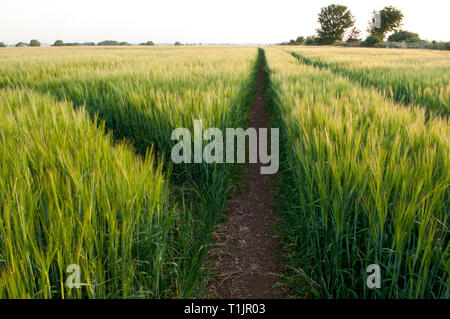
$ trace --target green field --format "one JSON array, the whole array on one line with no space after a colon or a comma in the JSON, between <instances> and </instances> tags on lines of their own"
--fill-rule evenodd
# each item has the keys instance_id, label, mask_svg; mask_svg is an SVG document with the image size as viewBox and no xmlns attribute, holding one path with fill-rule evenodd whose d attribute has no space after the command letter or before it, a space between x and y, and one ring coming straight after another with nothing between
<instances>
[{"instance_id":1,"label":"green field","mask_svg":"<svg viewBox=\"0 0 450 319\"><path fill-rule=\"evenodd\" d=\"M449 297L449 269L450 133L448 120L437 116L427 121L424 109L396 104L373 88L366 88L329 70L322 70L303 64L282 49L267 49L267 60L271 72L272 90L271 97L277 125L284 128L284 156L284 167L281 176L285 237L284 241L289 250L289 259L293 273L292 283L296 291L317 296L339 298L365 297L414 298ZM378 263L384 271L383 289L372 291L364 285L366 265ZM319 56L329 49L315 49L315 54ZM368 55L374 52L368 49Z\"/></svg>"},{"instance_id":2,"label":"green field","mask_svg":"<svg viewBox=\"0 0 450 319\"><path fill-rule=\"evenodd\" d=\"M402 50L302 47L292 49L285 47L215 47L187 47L3 48L0 55L0 298L191 298L205 296L205 283L209 274L205 260L212 243L211 233L228 205L231 188L237 183L243 165L233 164L175 164L171 162L172 130L182 127L192 130L194 119L202 119L204 127L230 128L245 127L255 95L257 61L262 58L266 68L266 98L273 127L280 127L280 171L275 177L280 191L276 196L280 235L283 247L281 281L293 298L449 298L450 250L449 230L450 190L450 53L421 50ZM84 283L80 290L65 287L66 267L71 264L80 265ZM365 285L368 264L379 264L382 271L382 289L371 290Z\"/></svg>"}]
</instances>

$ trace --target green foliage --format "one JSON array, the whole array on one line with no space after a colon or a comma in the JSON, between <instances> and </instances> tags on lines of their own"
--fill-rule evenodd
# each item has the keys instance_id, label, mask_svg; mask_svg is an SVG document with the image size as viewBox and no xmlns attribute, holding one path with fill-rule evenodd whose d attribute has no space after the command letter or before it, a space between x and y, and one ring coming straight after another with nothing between
<instances>
[{"instance_id":1,"label":"green foliage","mask_svg":"<svg viewBox=\"0 0 450 319\"><path fill-rule=\"evenodd\" d=\"M5 43L4 42L0 42L0 47L6 47Z\"/></svg>"},{"instance_id":2,"label":"green foliage","mask_svg":"<svg viewBox=\"0 0 450 319\"><path fill-rule=\"evenodd\" d=\"M322 44L332 44L337 41L341 41L346 30L354 25L354 19L349 9L346 6L333 4L322 8L319 14L318 21L321 26L317 31L318 35L317 43Z\"/></svg>"},{"instance_id":3,"label":"green foliage","mask_svg":"<svg viewBox=\"0 0 450 319\"><path fill-rule=\"evenodd\" d=\"M305 44L308 45L314 45L316 42L316 40L314 36L308 36L305 41Z\"/></svg>"},{"instance_id":4,"label":"green foliage","mask_svg":"<svg viewBox=\"0 0 450 319\"><path fill-rule=\"evenodd\" d=\"M144 43L140 43L141 46L154 46L155 45L153 41L148 41Z\"/></svg>"},{"instance_id":5,"label":"green foliage","mask_svg":"<svg viewBox=\"0 0 450 319\"><path fill-rule=\"evenodd\" d=\"M300 37L297 37L296 41L295 41L297 45L304 44L305 40L306 39L302 36L298 36Z\"/></svg>"},{"instance_id":6,"label":"green foliage","mask_svg":"<svg viewBox=\"0 0 450 319\"><path fill-rule=\"evenodd\" d=\"M373 14L368 30L370 34L375 35L379 35L383 40L386 34L386 33L397 30L401 25L402 20L404 16L402 12L398 9L392 6L386 6L379 12L380 18L380 28L376 27L376 23L375 12Z\"/></svg>"},{"instance_id":7,"label":"green foliage","mask_svg":"<svg viewBox=\"0 0 450 319\"><path fill-rule=\"evenodd\" d=\"M420 42L421 40L418 34L416 33L411 32L403 30L399 30L401 31L397 31L389 36L388 39L388 41L395 42L404 42L402 41L409 42Z\"/></svg>"},{"instance_id":8,"label":"green foliage","mask_svg":"<svg viewBox=\"0 0 450 319\"><path fill-rule=\"evenodd\" d=\"M177 41L173 44L176 46L182 46L182 44L178 41Z\"/></svg>"},{"instance_id":9,"label":"green foliage","mask_svg":"<svg viewBox=\"0 0 450 319\"><path fill-rule=\"evenodd\" d=\"M121 44L117 41L113 40L104 40L106 41L102 41L96 44L99 46L117 46Z\"/></svg>"},{"instance_id":10,"label":"green foliage","mask_svg":"<svg viewBox=\"0 0 450 319\"><path fill-rule=\"evenodd\" d=\"M56 40L53 45L54 46L64 46L64 42L61 40Z\"/></svg>"},{"instance_id":11,"label":"green foliage","mask_svg":"<svg viewBox=\"0 0 450 319\"><path fill-rule=\"evenodd\" d=\"M16 47L27 47L28 45L26 43L22 42L18 42L15 46Z\"/></svg>"},{"instance_id":12,"label":"green foliage","mask_svg":"<svg viewBox=\"0 0 450 319\"><path fill-rule=\"evenodd\" d=\"M380 43L382 43L383 39L381 35L375 34L371 34L373 35L369 35L361 44L361 46L369 47L373 47Z\"/></svg>"},{"instance_id":13,"label":"green foliage","mask_svg":"<svg viewBox=\"0 0 450 319\"><path fill-rule=\"evenodd\" d=\"M450 42L444 42L432 41L431 43L427 43L425 44L425 48L429 49L440 50L450 50Z\"/></svg>"},{"instance_id":14,"label":"green foliage","mask_svg":"<svg viewBox=\"0 0 450 319\"><path fill-rule=\"evenodd\" d=\"M34 39L30 41L29 46L32 47L37 47L41 46L41 44L38 40Z\"/></svg>"}]
</instances>

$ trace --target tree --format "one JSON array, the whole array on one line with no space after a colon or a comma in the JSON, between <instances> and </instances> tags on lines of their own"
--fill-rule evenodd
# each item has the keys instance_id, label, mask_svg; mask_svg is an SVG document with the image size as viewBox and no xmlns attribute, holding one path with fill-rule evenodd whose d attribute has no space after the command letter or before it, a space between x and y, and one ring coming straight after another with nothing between
<instances>
[{"instance_id":1,"label":"tree","mask_svg":"<svg viewBox=\"0 0 450 319\"><path fill-rule=\"evenodd\" d=\"M360 36L361 31L359 30L355 27L353 27L350 32L346 40L347 44L348 43L358 42L361 41Z\"/></svg>"},{"instance_id":2,"label":"tree","mask_svg":"<svg viewBox=\"0 0 450 319\"><path fill-rule=\"evenodd\" d=\"M353 26L354 24L354 18L351 13L346 6L333 4L322 8L319 14L318 21L322 27L317 30L318 36L318 42L322 44L331 44L342 40L345 30Z\"/></svg>"},{"instance_id":3,"label":"tree","mask_svg":"<svg viewBox=\"0 0 450 319\"><path fill-rule=\"evenodd\" d=\"M27 45L27 44L23 42L20 42L16 44L15 47L26 47Z\"/></svg>"},{"instance_id":4,"label":"tree","mask_svg":"<svg viewBox=\"0 0 450 319\"><path fill-rule=\"evenodd\" d=\"M53 45L54 46L64 46L64 42L61 40L56 40Z\"/></svg>"},{"instance_id":5,"label":"tree","mask_svg":"<svg viewBox=\"0 0 450 319\"><path fill-rule=\"evenodd\" d=\"M32 47L37 47L41 46L41 44L38 40L34 39L32 41L31 39L29 46Z\"/></svg>"},{"instance_id":6,"label":"tree","mask_svg":"<svg viewBox=\"0 0 450 319\"><path fill-rule=\"evenodd\" d=\"M102 46L116 46L120 44L118 41L112 40L104 40L106 41L102 41L97 44L97 45Z\"/></svg>"},{"instance_id":7,"label":"tree","mask_svg":"<svg viewBox=\"0 0 450 319\"><path fill-rule=\"evenodd\" d=\"M383 38L379 35L370 35L360 44L363 46L369 47L373 47L377 44L382 42L383 40Z\"/></svg>"},{"instance_id":8,"label":"tree","mask_svg":"<svg viewBox=\"0 0 450 319\"><path fill-rule=\"evenodd\" d=\"M148 41L144 43L140 43L141 46L154 46L155 45L153 41Z\"/></svg>"},{"instance_id":9,"label":"tree","mask_svg":"<svg viewBox=\"0 0 450 319\"><path fill-rule=\"evenodd\" d=\"M181 46L182 45L179 41L175 42L174 46L175 45L176 46Z\"/></svg>"},{"instance_id":10,"label":"tree","mask_svg":"<svg viewBox=\"0 0 450 319\"><path fill-rule=\"evenodd\" d=\"M314 45L315 43L315 38L312 36L308 36L305 41L305 45Z\"/></svg>"},{"instance_id":11,"label":"tree","mask_svg":"<svg viewBox=\"0 0 450 319\"><path fill-rule=\"evenodd\" d=\"M372 35L377 35L382 36L383 40L386 34L386 33L397 30L401 25L402 20L404 16L402 12L394 7L390 6L386 6L379 12L378 18L376 12L374 12L371 20L369 23L369 27L368 32ZM379 19L379 21L376 20Z\"/></svg>"},{"instance_id":12,"label":"tree","mask_svg":"<svg viewBox=\"0 0 450 319\"><path fill-rule=\"evenodd\" d=\"M392 42L403 42L401 41L410 42L420 42L421 40L418 34L404 30L399 30L392 34L388 37L388 40Z\"/></svg>"},{"instance_id":13,"label":"tree","mask_svg":"<svg viewBox=\"0 0 450 319\"><path fill-rule=\"evenodd\" d=\"M303 44L305 42L305 38L303 36L299 36L298 38L297 36L296 43L298 45Z\"/></svg>"},{"instance_id":14,"label":"tree","mask_svg":"<svg viewBox=\"0 0 450 319\"><path fill-rule=\"evenodd\" d=\"M3 43L5 42L0 42L0 47L5 47L7 46Z\"/></svg>"}]
</instances>

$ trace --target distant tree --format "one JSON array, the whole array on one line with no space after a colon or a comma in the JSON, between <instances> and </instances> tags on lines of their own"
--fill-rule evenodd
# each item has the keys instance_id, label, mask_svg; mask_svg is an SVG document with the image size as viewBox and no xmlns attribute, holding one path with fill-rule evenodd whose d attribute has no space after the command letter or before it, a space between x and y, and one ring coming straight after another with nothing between
<instances>
[{"instance_id":1,"label":"distant tree","mask_svg":"<svg viewBox=\"0 0 450 319\"><path fill-rule=\"evenodd\" d=\"M354 25L354 18L349 10L346 6L333 4L322 8L319 14L318 21L321 25L320 29L317 29L318 37L318 42L321 44L331 44L337 41L341 41L346 30Z\"/></svg>"},{"instance_id":2,"label":"distant tree","mask_svg":"<svg viewBox=\"0 0 450 319\"><path fill-rule=\"evenodd\" d=\"M131 45L127 42L120 42L119 45L124 46L128 46Z\"/></svg>"},{"instance_id":3,"label":"distant tree","mask_svg":"<svg viewBox=\"0 0 450 319\"><path fill-rule=\"evenodd\" d=\"M296 43L296 41L292 39L289 41L289 45L295 45Z\"/></svg>"},{"instance_id":4,"label":"distant tree","mask_svg":"<svg viewBox=\"0 0 450 319\"><path fill-rule=\"evenodd\" d=\"M305 41L305 44L308 45L314 45L315 43L315 37L313 36L308 36Z\"/></svg>"},{"instance_id":5,"label":"distant tree","mask_svg":"<svg viewBox=\"0 0 450 319\"><path fill-rule=\"evenodd\" d=\"M383 39L381 35L370 35L360 44L363 46L369 47L373 47L377 45L375 44L382 43Z\"/></svg>"},{"instance_id":6,"label":"distant tree","mask_svg":"<svg viewBox=\"0 0 450 319\"><path fill-rule=\"evenodd\" d=\"M176 46L181 46L182 44L178 41L173 44Z\"/></svg>"},{"instance_id":7,"label":"distant tree","mask_svg":"<svg viewBox=\"0 0 450 319\"><path fill-rule=\"evenodd\" d=\"M403 42L401 41L410 42L420 42L421 40L418 34L404 30L399 30L392 34L388 37L388 40L392 42Z\"/></svg>"},{"instance_id":8,"label":"distant tree","mask_svg":"<svg viewBox=\"0 0 450 319\"><path fill-rule=\"evenodd\" d=\"M346 40L346 42L350 43L357 42L361 41L360 36L361 31L359 30L355 27L353 27L350 32Z\"/></svg>"},{"instance_id":9,"label":"distant tree","mask_svg":"<svg viewBox=\"0 0 450 319\"><path fill-rule=\"evenodd\" d=\"M402 12L398 9L391 6L387 6L382 9L379 13L379 25L377 25L377 14L374 10L371 21L370 20L369 25L368 32L372 35L376 35L381 36L383 40L385 36L389 32L396 31L401 25L402 20L404 16Z\"/></svg>"},{"instance_id":10,"label":"distant tree","mask_svg":"<svg viewBox=\"0 0 450 319\"><path fill-rule=\"evenodd\" d=\"M80 46L93 46L97 45L93 42L85 42L80 44L82 45Z\"/></svg>"},{"instance_id":11,"label":"distant tree","mask_svg":"<svg viewBox=\"0 0 450 319\"><path fill-rule=\"evenodd\" d=\"M61 40L56 40L53 45L54 46L64 46L64 42Z\"/></svg>"},{"instance_id":12,"label":"distant tree","mask_svg":"<svg viewBox=\"0 0 450 319\"><path fill-rule=\"evenodd\" d=\"M153 41L149 41L145 42L140 44L140 45L153 46L155 45Z\"/></svg>"},{"instance_id":13,"label":"distant tree","mask_svg":"<svg viewBox=\"0 0 450 319\"><path fill-rule=\"evenodd\" d=\"M298 38L297 36L296 43L297 44L299 45L304 43L305 42L305 38L303 36L299 36Z\"/></svg>"},{"instance_id":14,"label":"distant tree","mask_svg":"<svg viewBox=\"0 0 450 319\"><path fill-rule=\"evenodd\" d=\"M15 47L24 47L29 46L27 44L23 42L20 42L16 44Z\"/></svg>"},{"instance_id":15,"label":"distant tree","mask_svg":"<svg viewBox=\"0 0 450 319\"><path fill-rule=\"evenodd\" d=\"M117 41L113 40L104 40L106 41L102 41L97 44L97 45L102 46L116 46L121 44Z\"/></svg>"},{"instance_id":16,"label":"distant tree","mask_svg":"<svg viewBox=\"0 0 450 319\"><path fill-rule=\"evenodd\" d=\"M32 47L37 47L41 46L41 44L38 40L34 39L30 41L29 46Z\"/></svg>"},{"instance_id":17,"label":"distant tree","mask_svg":"<svg viewBox=\"0 0 450 319\"><path fill-rule=\"evenodd\" d=\"M73 42L75 43L65 43L64 46L78 46L82 45L78 42Z\"/></svg>"},{"instance_id":18,"label":"distant tree","mask_svg":"<svg viewBox=\"0 0 450 319\"><path fill-rule=\"evenodd\" d=\"M0 42L0 47L6 47L5 43L4 42Z\"/></svg>"}]
</instances>

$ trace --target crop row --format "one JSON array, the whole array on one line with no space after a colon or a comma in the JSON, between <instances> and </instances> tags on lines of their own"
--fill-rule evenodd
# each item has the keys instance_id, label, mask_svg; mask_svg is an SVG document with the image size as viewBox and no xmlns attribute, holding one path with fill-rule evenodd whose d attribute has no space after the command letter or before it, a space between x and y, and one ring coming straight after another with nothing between
<instances>
[{"instance_id":1,"label":"crop row","mask_svg":"<svg viewBox=\"0 0 450 319\"><path fill-rule=\"evenodd\" d=\"M450 150L450 137L447 121L438 117L427 121L424 109L400 106L385 98L375 88L363 88L346 78L324 69L320 70L300 63L286 51L269 47L266 52L271 88L269 95L274 126L282 128L280 182L281 188L280 209L285 219L282 228L290 271L289 282L296 293L303 296L316 296L337 298L378 297L393 298L448 297L449 256ZM369 289L366 284L367 266L377 264L381 269L381 289Z\"/></svg>"},{"instance_id":2,"label":"crop row","mask_svg":"<svg viewBox=\"0 0 450 319\"><path fill-rule=\"evenodd\" d=\"M94 297L99 298L122 297L186 297L198 295L202 281L201 273L209 241L209 233L225 204L235 166L196 164L186 166L170 164L171 135L173 128L184 127L192 129L193 119L202 119L206 127L243 127L254 89L253 71L256 53L255 48L185 48L177 50L168 48L148 49L79 49L71 50L62 49L45 52L31 51L7 56L1 61L0 150L1 155L0 274L0 297ZM70 289L65 286L66 269L72 263L81 267L82 289Z\"/></svg>"},{"instance_id":3,"label":"crop row","mask_svg":"<svg viewBox=\"0 0 450 319\"><path fill-rule=\"evenodd\" d=\"M450 116L450 55L446 52L408 50L407 52L403 51L381 50L377 49L307 48L293 49L293 54L305 63L323 68L328 68L334 72L348 77L364 86L377 88L387 97L391 98L400 103L415 106L423 106L427 111L429 116L439 115Z\"/></svg>"}]
</instances>

